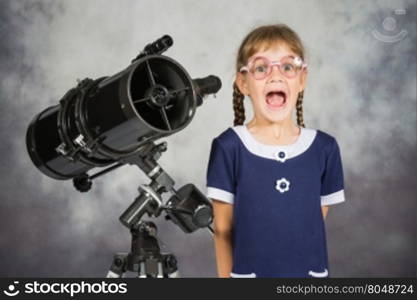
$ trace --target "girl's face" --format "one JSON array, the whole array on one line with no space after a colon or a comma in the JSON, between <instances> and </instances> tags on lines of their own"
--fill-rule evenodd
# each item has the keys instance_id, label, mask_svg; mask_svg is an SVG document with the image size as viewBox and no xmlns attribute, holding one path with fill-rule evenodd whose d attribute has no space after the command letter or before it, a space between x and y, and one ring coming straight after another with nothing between
<instances>
[{"instance_id":1,"label":"girl's face","mask_svg":"<svg viewBox=\"0 0 417 300\"><path fill-rule=\"evenodd\" d=\"M276 123L291 120L292 113L295 107L299 92L303 91L306 83L307 71L306 67L301 69L296 76L291 77L291 71L285 75L279 70L279 66L273 65L270 74L264 72L265 61L276 62L281 62L281 68L285 73L291 66L286 67L285 62L287 56L298 57L289 47L284 44L280 44L276 46L256 53L248 59L249 65L257 74L254 74L249 71L237 74L236 82L241 92L251 98L254 110L255 118L259 121L265 121L268 123ZM264 57L267 59L260 63L254 63L260 60L252 60L258 57ZM262 73L265 73L266 77L262 78Z\"/></svg>"}]
</instances>

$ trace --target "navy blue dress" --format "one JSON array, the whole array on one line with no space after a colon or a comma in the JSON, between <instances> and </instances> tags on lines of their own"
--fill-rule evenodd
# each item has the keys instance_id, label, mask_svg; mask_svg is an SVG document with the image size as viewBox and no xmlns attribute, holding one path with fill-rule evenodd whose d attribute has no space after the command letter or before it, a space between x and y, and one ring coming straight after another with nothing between
<instances>
[{"instance_id":1,"label":"navy blue dress","mask_svg":"<svg viewBox=\"0 0 417 300\"><path fill-rule=\"evenodd\" d=\"M278 146L262 144L254 138L245 125L240 125L226 130L213 140L207 172L207 197L233 204L233 266L231 277L328 277L329 273L325 228L321 206L345 202L342 164L339 147L334 137L319 130L303 128L296 142L290 145Z\"/></svg>"}]
</instances>

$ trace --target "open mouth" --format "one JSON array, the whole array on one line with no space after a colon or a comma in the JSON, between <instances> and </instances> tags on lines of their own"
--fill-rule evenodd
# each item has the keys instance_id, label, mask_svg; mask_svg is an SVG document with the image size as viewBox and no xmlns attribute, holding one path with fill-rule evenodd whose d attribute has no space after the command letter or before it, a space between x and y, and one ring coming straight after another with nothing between
<instances>
[{"instance_id":1,"label":"open mouth","mask_svg":"<svg viewBox=\"0 0 417 300\"><path fill-rule=\"evenodd\" d=\"M283 91L271 91L266 94L266 102L269 108L272 109L279 109L284 107L286 103L287 97L286 93Z\"/></svg>"}]
</instances>

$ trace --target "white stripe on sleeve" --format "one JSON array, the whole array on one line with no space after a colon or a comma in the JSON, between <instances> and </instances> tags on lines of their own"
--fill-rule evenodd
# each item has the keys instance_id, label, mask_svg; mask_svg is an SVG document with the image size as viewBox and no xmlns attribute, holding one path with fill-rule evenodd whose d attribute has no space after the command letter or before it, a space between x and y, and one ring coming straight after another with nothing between
<instances>
[{"instance_id":1,"label":"white stripe on sleeve","mask_svg":"<svg viewBox=\"0 0 417 300\"><path fill-rule=\"evenodd\" d=\"M233 204L234 200L234 194L224 190L212 187L207 187L207 191L206 196L209 198L218 200L231 204Z\"/></svg>"}]
</instances>

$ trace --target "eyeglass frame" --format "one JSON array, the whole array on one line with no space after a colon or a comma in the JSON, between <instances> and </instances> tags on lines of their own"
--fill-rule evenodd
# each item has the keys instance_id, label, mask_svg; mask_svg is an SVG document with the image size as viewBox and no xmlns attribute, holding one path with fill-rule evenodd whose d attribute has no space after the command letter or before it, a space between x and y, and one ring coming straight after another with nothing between
<instances>
[{"instance_id":1,"label":"eyeglass frame","mask_svg":"<svg viewBox=\"0 0 417 300\"><path fill-rule=\"evenodd\" d=\"M291 79L296 77L300 74L302 70L307 68L307 65L300 57L291 55L288 55L283 57L278 61L272 61L267 58L268 57L261 56L257 56L253 58L248 62L246 66L241 67L239 71L241 74L244 70L245 71L251 74L255 79L256 80L262 80L269 76L272 72L273 66L278 66L278 69L283 76ZM292 77L287 76L282 72L280 67L282 63L282 60L288 57L292 57L294 60L299 59L301 63L301 67L297 74ZM254 75L250 70L251 65L255 60L260 58L265 59L268 63L269 72L265 75L265 77L258 79L256 79Z\"/></svg>"}]
</instances>

